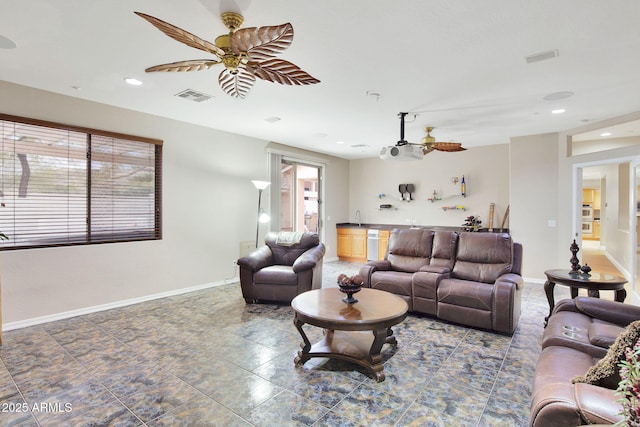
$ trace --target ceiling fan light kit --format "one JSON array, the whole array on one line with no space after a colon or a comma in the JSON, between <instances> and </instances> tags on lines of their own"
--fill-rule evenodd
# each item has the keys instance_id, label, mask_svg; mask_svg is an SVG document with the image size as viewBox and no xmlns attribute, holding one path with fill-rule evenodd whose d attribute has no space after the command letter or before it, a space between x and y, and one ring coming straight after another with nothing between
<instances>
[{"instance_id":1,"label":"ceiling fan light kit","mask_svg":"<svg viewBox=\"0 0 640 427\"><path fill-rule=\"evenodd\" d=\"M134 12L168 36L186 45L215 55L215 59L201 59L181 61L158 65L147 68L145 72L181 72L205 70L221 63L225 67L219 75L218 82L223 91L232 97L245 98L253 86L257 78L276 83L288 85L308 85L321 82L289 61L274 57L289 47L293 40L293 26L289 23L276 26L256 27L238 29L244 21L243 15L232 12L224 12L220 17L230 33L218 36L212 43L162 20L140 12Z\"/></svg>"}]
</instances>

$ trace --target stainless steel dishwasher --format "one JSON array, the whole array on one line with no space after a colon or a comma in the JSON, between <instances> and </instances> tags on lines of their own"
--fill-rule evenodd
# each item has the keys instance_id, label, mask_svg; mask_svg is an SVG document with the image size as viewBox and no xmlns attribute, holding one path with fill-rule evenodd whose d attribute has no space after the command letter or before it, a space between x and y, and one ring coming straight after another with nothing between
<instances>
[{"instance_id":1,"label":"stainless steel dishwasher","mask_svg":"<svg viewBox=\"0 0 640 427\"><path fill-rule=\"evenodd\" d=\"M379 230L375 229L369 229L367 233L367 260L378 260L379 235Z\"/></svg>"}]
</instances>

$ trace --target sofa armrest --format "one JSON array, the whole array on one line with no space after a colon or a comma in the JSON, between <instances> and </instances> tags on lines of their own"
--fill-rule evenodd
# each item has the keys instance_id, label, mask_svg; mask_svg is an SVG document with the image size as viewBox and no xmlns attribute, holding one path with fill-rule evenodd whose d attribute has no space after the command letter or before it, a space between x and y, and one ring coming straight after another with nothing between
<instances>
[{"instance_id":1,"label":"sofa armrest","mask_svg":"<svg viewBox=\"0 0 640 427\"><path fill-rule=\"evenodd\" d=\"M636 320L640 320L640 307L628 304L591 297L579 296L574 299L576 309L580 312L590 317L625 327L632 322Z\"/></svg>"},{"instance_id":2,"label":"sofa armrest","mask_svg":"<svg viewBox=\"0 0 640 427\"><path fill-rule=\"evenodd\" d=\"M451 268L445 266L431 265L428 265L420 267L419 271L422 272L428 272L440 274L447 274L451 272Z\"/></svg>"},{"instance_id":3,"label":"sofa armrest","mask_svg":"<svg viewBox=\"0 0 640 427\"><path fill-rule=\"evenodd\" d=\"M386 260L377 260L368 262L368 263L360 268L359 274L363 280L363 287L371 288L371 275L376 271L381 271L390 270L391 266L390 262Z\"/></svg>"},{"instance_id":4,"label":"sofa armrest","mask_svg":"<svg viewBox=\"0 0 640 427\"><path fill-rule=\"evenodd\" d=\"M589 384L581 383L575 383L575 395L576 403L582 415L588 422L588 424L612 424L618 421L623 420L619 414L622 410L622 406L617 402L618 398L614 390Z\"/></svg>"},{"instance_id":5,"label":"sofa armrest","mask_svg":"<svg viewBox=\"0 0 640 427\"><path fill-rule=\"evenodd\" d=\"M237 260L237 264L241 267L243 267L253 272L255 272L263 268L268 266L273 265L273 255L271 249L267 246L262 246L252 252L248 255Z\"/></svg>"},{"instance_id":6,"label":"sofa armrest","mask_svg":"<svg viewBox=\"0 0 640 427\"><path fill-rule=\"evenodd\" d=\"M506 283L510 283L515 285L518 290L523 288L524 284L524 280L520 275L512 273L507 273L502 275L497 278L495 284Z\"/></svg>"},{"instance_id":7,"label":"sofa armrest","mask_svg":"<svg viewBox=\"0 0 640 427\"><path fill-rule=\"evenodd\" d=\"M294 272L297 273L313 269L323 257L325 253L325 246L323 243L319 243L318 245L311 248L306 251L299 257L295 260L292 266Z\"/></svg>"}]
</instances>

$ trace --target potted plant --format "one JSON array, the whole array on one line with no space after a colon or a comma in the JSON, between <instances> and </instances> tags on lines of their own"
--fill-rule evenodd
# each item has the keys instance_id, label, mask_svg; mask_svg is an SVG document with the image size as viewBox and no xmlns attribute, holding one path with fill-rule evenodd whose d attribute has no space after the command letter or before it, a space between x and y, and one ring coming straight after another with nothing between
<instances>
[{"instance_id":1,"label":"potted plant","mask_svg":"<svg viewBox=\"0 0 640 427\"><path fill-rule=\"evenodd\" d=\"M617 427L640 427L640 340L631 348L627 347L625 351L625 359L619 362L619 372L621 380L618 385L616 393L621 398L617 401L621 404L623 409L620 414L625 418L614 425Z\"/></svg>"}]
</instances>

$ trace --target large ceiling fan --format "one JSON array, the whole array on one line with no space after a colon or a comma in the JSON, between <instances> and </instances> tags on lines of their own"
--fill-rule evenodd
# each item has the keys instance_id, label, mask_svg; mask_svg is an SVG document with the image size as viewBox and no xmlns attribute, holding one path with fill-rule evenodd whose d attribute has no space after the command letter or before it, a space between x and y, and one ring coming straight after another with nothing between
<instances>
[{"instance_id":1,"label":"large ceiling fan","mask_svg":"<svg viewBox=\"0 0 640 427\"><path fill-rule=\"evenodd\" d=\"M292 43L294 33L292 25L288 23L276 26L255 27L239 29L244 19L239 13L226 12L221 15L222 21L230 32L215 38L215 44L202 39L180 28L152 16L139 12L135 12L138 16L142 17L168 36L191 47L213 54L217 58L189 60L157 65L146 69L145 72L181 72L205 70L221 63L225 66L219 75L218 80L221 87L228 95L238 98L245 98L255 83L256 77L271 82L290 85L307 85L321 82L291 62L274 57L285 49Z\"/></svg>"},{"instance_id":2,"label":"large ceiling fan","mask_svg":"<svg viewBox=\"0 0 640 427\"><path fill-rule=\"evenodd\" d=\"M466 150L460 143L454 142L439 142L429 133L435 128L431 127L425 127L427 134L422 140L421 144L411 143L405 140L405 118L408 113L402 112L399 113L400 121L400 139L395 146L383 147L380 153L380 159L414 160L423 158L423 156L433 151L453 152Z\"/></svg>"}]
</instances>

